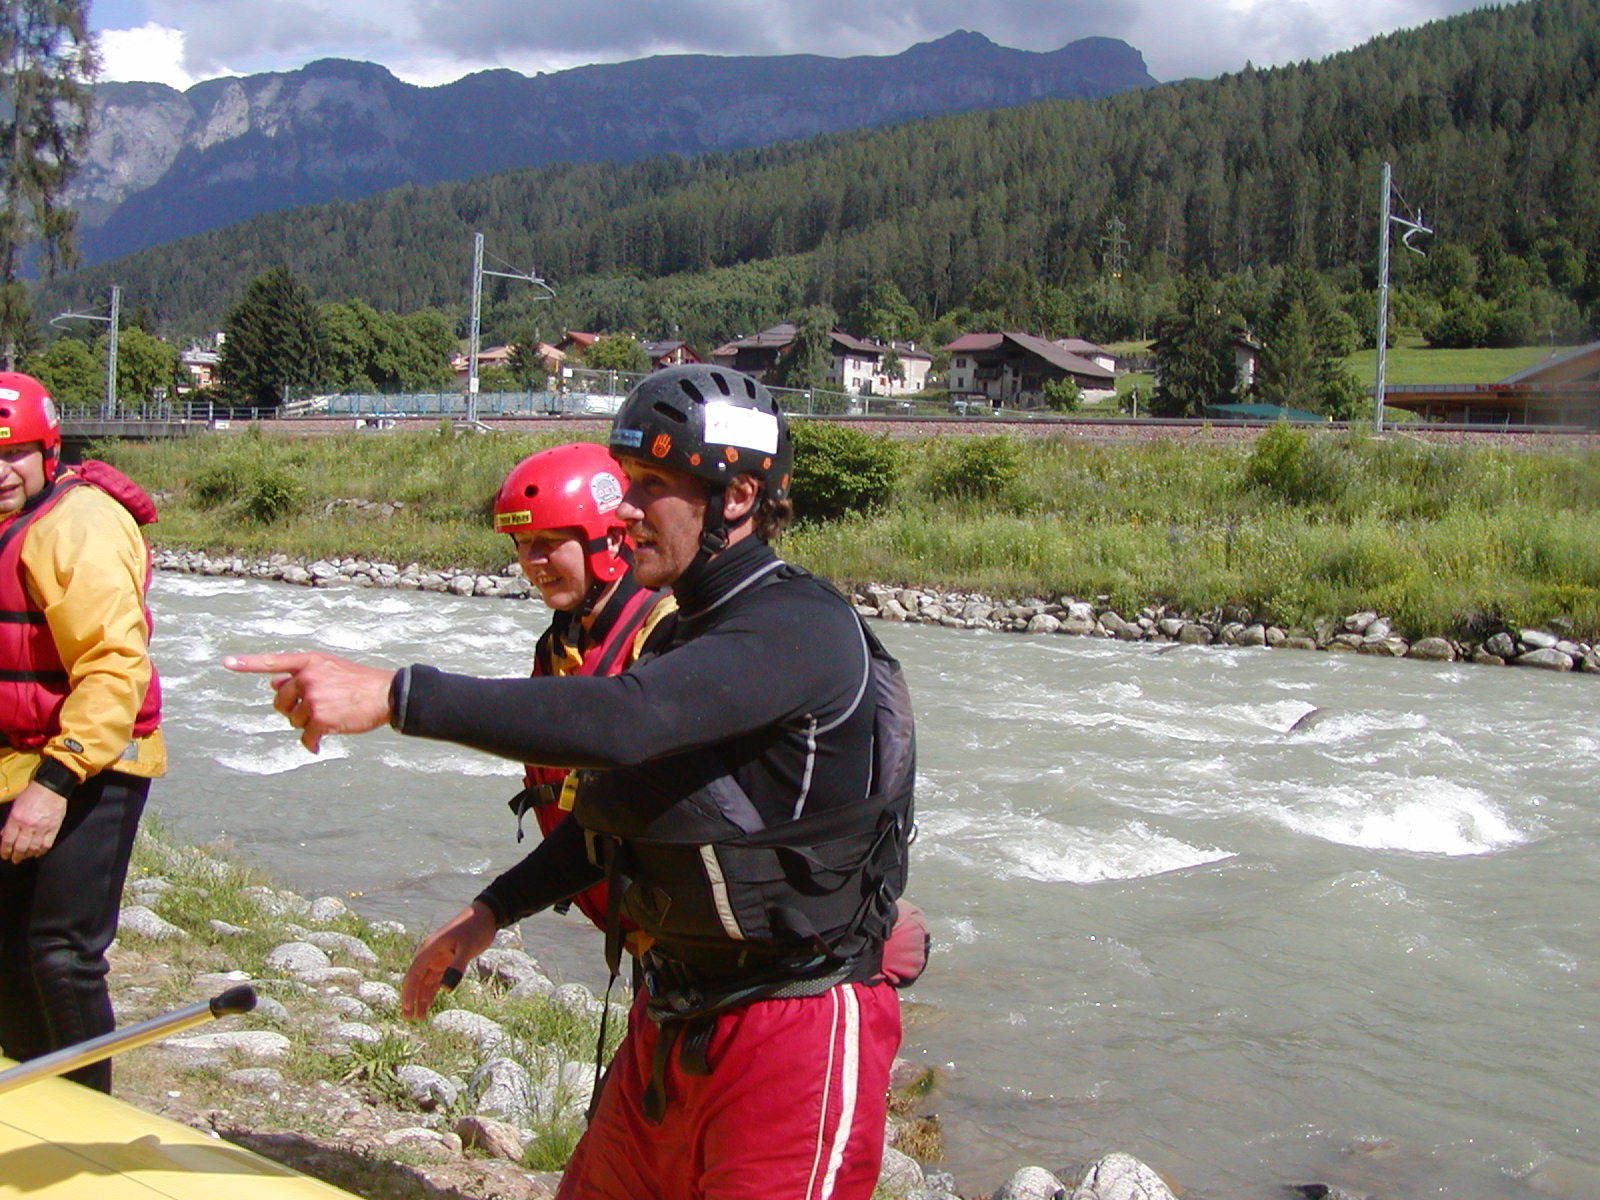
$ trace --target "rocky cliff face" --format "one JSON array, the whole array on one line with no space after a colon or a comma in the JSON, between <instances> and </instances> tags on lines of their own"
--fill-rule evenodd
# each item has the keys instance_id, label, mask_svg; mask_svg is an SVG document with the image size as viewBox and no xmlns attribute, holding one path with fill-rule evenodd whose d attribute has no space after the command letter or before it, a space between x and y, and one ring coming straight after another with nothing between
<instances>
[{"instance_id":1,"label":"rocky cliff face","mask_svg":"<svg viewBox=\"0 0 1600 1200\"><path fill-rule=\"evenodd\" d=\"M1154 84L1138 52L1120 41L1092 37L1047 54L1001 48L979 34L961 32L893 56L835 59L816 56L749 57L665 56L528 77L509 71L484 72L435 89L408 85L377 65L326 59L294 72L206 81L182 92L156 84L101 84L92 146L71 198L80 210L86 258L99 261L280 208L365 195L404 183L430 183L557 161L629 160L662 153L686 156L954 112L1013 106L1053 97L1091 98Z\"/></svg>"}]
</instances>

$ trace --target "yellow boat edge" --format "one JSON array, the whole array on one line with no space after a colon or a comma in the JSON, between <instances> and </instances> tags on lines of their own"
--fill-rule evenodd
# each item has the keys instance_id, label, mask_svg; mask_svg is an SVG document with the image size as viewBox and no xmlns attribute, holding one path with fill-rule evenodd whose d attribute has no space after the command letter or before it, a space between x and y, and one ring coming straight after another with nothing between
<instances>
[{"instance_id":1,"label":"yellow boat edge","mask_svg":"<svg viewBox=\"0 0 1600 1200\"><path fill-rule=\"evenodd\" d=\"M34 1200L157 1200L218 1200L353 1200L351 1194L215 1137L63 1079L45 1078L0 1096L0 1197L19 1196ZM11 1065L9 1059L0 1058L0 1067Z\"/></svg>"}]
</instances>

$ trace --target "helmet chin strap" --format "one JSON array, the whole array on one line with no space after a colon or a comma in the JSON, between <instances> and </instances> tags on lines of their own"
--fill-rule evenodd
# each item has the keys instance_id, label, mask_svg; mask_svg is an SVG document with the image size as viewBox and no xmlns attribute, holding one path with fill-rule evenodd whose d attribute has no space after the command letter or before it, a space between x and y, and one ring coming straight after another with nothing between
<instances>
[{"instance_id":1,"label":"helmet chin strap","mask_svg":"<svg viewBox=\"0 0 1600 1200\"><path fill-rule=\"evenodd\" d=\"M725 518L725 502L726 488L724 484L711 484L708 491L706 511L699 540L699 551L691 564L691 568L700 566L727 547L730 534L738 529L754 516L754 507L730 523Z\"/></svg>"},{"instance_id":2,"label":"helmet chin strap","mask_svg":"<svg viewBox=\"0 0 1600 1200\"><path fill-rule=\"evenodd\" d=\"M591 614L603 595L617 580L607 581L594 575L583 599L575 610L575 615L580 621ZM632 567L634 558L631 548L625 543L618 548L616 556L626 563L628 568ZM602 537L597 545L590 544L585 547L587 551L592 552L608 545ZM589 574L594 574L591 568Z\"/></svg>"}]
</instances>

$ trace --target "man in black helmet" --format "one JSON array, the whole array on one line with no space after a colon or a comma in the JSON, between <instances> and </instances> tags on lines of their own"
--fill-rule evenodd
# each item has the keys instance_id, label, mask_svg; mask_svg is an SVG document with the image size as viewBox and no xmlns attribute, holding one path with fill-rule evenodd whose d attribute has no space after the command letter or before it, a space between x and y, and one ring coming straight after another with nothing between
<instances>
[{"instance_id":1,"label":"man in black helmet","mask_svg":"<svg viewBox=\"0 0 1600 1200\"><path fill-rule=\"evenodd\" d=\"M388 722L405 734L441 738L512 758L587 769L569 821L424 942L404 982L403 1011L421 1019L441 984L489 945L495 931L605 878L612 882L606 957L616 973L623 917L652 937L626 1035L558 1195L569 1200L744 1200L759 1195L867 1200L880 1167L888 1071L900 1037L894 966L882 955L904 879L914 769L909 707L899 672L836 591L777 558L767 543L787 522L791 449L782 411L762 386L733 371L698 365L653 373L634 390L617 416L609 443L630 481L619 512L636 547L635 577L646 586L671 585L679 604L633 667L613 678L478 680L417 666L390 673L322 655L256 655L225 659L230 668L274 672L275 702L314 751L324 734L366 731Z\"/></svg>"}]
</instances>

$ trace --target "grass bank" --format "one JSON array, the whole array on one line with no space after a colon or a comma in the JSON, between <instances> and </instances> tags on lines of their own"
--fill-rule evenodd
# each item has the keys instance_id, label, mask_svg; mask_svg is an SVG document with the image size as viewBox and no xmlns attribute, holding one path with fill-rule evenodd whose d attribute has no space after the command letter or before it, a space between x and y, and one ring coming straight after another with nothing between
<instances>
[{"instance_id":1,"label":"grass bank","mask_svg":"<svg viewBox=\"0 0 1600 1200\"><path fill-rule=\"evenodd\" d=\"M252 1036L255 1042L196 1046L192 1036L145 1046L118 1057L114 1070L115 1094L138 1106L224 1136L370 1200L404 1197L548 1196L582 1129L599 1029L598 1002L581 986L554 987L532 960L506 945L484 957L454 991L441 993L429 1021L400 1020L397 988L419 938L389 922L367 922L336 898L301 898L218 847L187 847L147 813L135 850L124 902L149 911L127 910L111 958L109 982L120 1024L161 1014L248 979L262 998L254 1013L227 1017L199 1033ZM942 1154L936 1118L915 1111L937 1085L935 1072L906 1070L891 1098L893 1145L929 1162ZM286 943L323 949L328 968L294 966L278 956ZM618 1008L607 1027L607 1058L621 1038L625 1014ZM508 1134L492 1143L478 1134L491 1122Z\"/></svg>"},{"instance_id":2,"label":"grass bank","mask_svg":"<svg viewBox=\"0 0 1600 1200\"><path fill-rule=\"evenodd\" d=\"M1600 452L1536 452L1424 444L1408 438L1280 427L1249 445L1164 442L1085 446L1066 437L1019 440L1003 436L901 442L842 427L800 423L795 496L804 520L784 540L786 555L843 584L868 581L932 586L998 596L1105 596L1120 612L1159 602L1199 611L1225 604L1248 604L1261 618L1292 626L1369 607L1393 618L1399 634L1476 636L1516 625L1556 628L1592 642L1600 629ZM443 427L430 434L304 438L219 434L163 444L104 446L99 451L159 496L163 517L150 533L160 545L255 555L345 556L497 571L510 560L504 538L489 531L489 504L501 478L518 458L555 440L504 434L465 436Z\"/></svg>"}]
</instances>

